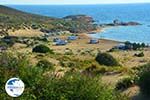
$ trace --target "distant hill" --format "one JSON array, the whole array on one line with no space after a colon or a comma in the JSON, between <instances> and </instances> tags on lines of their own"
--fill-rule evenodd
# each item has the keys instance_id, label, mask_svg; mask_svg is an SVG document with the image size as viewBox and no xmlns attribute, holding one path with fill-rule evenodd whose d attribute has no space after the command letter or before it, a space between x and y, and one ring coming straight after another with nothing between
<instances>
[{"instance_id":1,"label":"distant hill","mask_svg":"<svg viewBox=\"0 0 150 100\"><path fill-rule=\"evenodd\" d=\"M16 9L1 5L0 6L0 14L3 14L14 17L18 17L26 20L40 20L38 19L45 21L49 20L53 20L57 18L51 18L53 17L49 18L51 17L42 16L34 14L27 13L19 10L16 10Z\"/></svg>"},{"instance_id":2,"label":"distant hill","mask_svg":"<svg viewBox=\"0 0 150 100\"><path fill-rule=\"evenodd\" d=\"M83 16L82 17L83 23L82 21L78 21L73 19L71 20L67 20L62 18L61 20L60 18L48 17L39 15L28 13L21 11L8 7L1 5L0 6L0 34L6 34L7 36L8 30L12 30L14 31L20 29L26 29L26 28L30 29L30 28L34 29L45 30L62 31L66 30L65 31L75 32L74 33L90 31L91 30L95 30L95 26L90 23L85 23Z\"/></svg>"}]
</instances>

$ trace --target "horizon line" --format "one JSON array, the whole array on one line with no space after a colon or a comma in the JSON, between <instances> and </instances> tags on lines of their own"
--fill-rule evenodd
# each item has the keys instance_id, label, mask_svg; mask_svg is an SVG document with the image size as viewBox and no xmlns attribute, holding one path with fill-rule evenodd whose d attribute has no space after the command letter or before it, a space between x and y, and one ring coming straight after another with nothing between
<instances>
[{"instance_id":1,"label":"horizon line","mask_svg":"<svg viewBox=\"0 0 150 100\"><path fill-rule=\"evenodd\" d=\"M22 3L18 4L0 4L1 5L115 5L120 4L124 5L131 4L150 4L150 2L140 2L134 3L135 2L131 3L105 3L93 4L95 3L91 4L93 3L89 4L20 4Z\"/></svg>"}]
</instances>

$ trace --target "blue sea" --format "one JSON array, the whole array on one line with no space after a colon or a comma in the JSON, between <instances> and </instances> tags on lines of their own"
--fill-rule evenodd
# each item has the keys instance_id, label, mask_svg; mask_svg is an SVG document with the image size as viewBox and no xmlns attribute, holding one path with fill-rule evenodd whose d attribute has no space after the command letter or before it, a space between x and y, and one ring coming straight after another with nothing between
<instances>
[{"instance_id":1,"label":"blue sea","mask_svg":"<svg viewBox=\"0 0 150 100\"><path fill-rule=\"evenodd\" d=\"M69 15L84 14L91 16L95 19L96 22L101 24L104 23L109 23L116 19L118 19L121 21L133 21L141 23L143 25L137 26L133 26L115 27L109 28L99 34L100 33L94 34L93 34L90 36L97 38L102 38L120 41L121 41L142 42L150 44L150 4L110 4L106 5L9 5L9 6L26 12L43 15L45 16L56 17L61 18Z\"/></svg>"}]
</instances>

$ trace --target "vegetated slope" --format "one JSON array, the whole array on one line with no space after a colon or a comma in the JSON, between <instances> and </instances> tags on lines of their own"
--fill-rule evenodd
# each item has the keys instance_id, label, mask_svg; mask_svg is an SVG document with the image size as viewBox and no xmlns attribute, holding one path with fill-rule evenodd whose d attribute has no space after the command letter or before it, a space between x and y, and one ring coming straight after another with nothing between
<instances>
[{"instance_id":1,"label":"vegetated slope","mask_svg":"<svg viewBox=\"0 0 150 100\"><path fill-rule=\"evenodd\" d=\"M0 34L7 34L9 29L14 31L18 29L22 29L30 28L37 29L42 30L40 29L49 30L62 30L74 32L83 32L93 30L95 30L95 25L94 25L91 23L83 23L76 20L69 20L56 18L43 16L34 14L32 14L21 11L8 7L1 5L0 6Z\"/></svg>"},{"instance_id":2,"label":"vegetated slope","mask_svg":"<svg viewBox=\"0 0 150 100\"><path fill-rule=\"evenodd\" d=\"M37 28L39 28L45 25L45 26L52 21L56 20L56 18L52 18L38 15L27 13L11 8L4 6L0 5L0 28L1 34L6 33L7 33L8 30L13 29L11 30L16 30L22 28L29 28L34 25L35 27L35 24Z\"/></svg>"},{"instance_id":3,"label":"vegetated slope","mask_svg":"<svg viewBox=\"0 0 150 100\"><path fill-rule=\"evenodd\" d=\"M6 16L17 18L15 17L20 18L23 20L28 20L43 21L50 21L56 19L56 18L49 17L43 16L38 15L34 14L27 13L22 11L11 8L6 6L0 5L0 14L8 15Z\"/></svg>"}]
</instances>

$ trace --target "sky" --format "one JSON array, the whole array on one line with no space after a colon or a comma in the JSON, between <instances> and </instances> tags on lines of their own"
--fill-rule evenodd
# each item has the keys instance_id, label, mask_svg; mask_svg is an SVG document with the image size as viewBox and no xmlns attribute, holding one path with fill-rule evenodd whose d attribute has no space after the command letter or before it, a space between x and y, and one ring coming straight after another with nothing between
<instances>
[{"instance_id":1,"label":"sky","mask_svg":"<svg viewBox=\"0 0 150 100\"><path fill-rule=\"evenodd\" d=\"M39 4L37 5L42 4L48 4L46 5L53 4L57 4L55 5L59 4L57 5L62 4L111 4L126 3L150 3L150 0L0 0L0 4L25 4L23 5L28 4L33 4L31 5L35 4Z\"/></svg>"}]
</instances>

